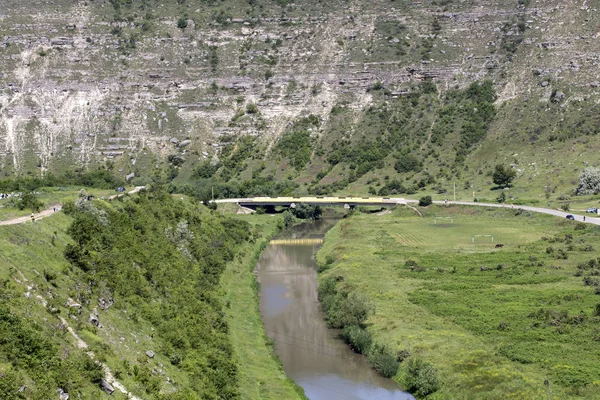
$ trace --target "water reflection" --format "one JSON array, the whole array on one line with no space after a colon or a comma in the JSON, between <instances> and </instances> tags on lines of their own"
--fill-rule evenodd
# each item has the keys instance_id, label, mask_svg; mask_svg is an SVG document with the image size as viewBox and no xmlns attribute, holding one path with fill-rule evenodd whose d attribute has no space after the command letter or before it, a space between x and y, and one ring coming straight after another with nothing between
<instances>
[{"instance_id":1,"label":"water reflection","mask_svg":"<svg viewBox=\"0 0 600 400\"><path fill-rule=\"evenodd\" d=\"M365 357L354 353L337 337L338 332L327 328L318 307L317 292L317 276L314 259L314 255L319 247L317 243L308 244L304 243L269 244L263 253L257 265L258 278L261 285L260 298L260 306L264 325L269 337L275 341L277 352L282 361L286 373L305 389L305 393L311 400L324 399L372 399L399 400L414 399L411 395L400 391L396 383L377 374L371 369ZM324 220L311 224L303 224L296 227L280 239L320 238L334 224L336 220Z\"/></svg>"}]
</instances>

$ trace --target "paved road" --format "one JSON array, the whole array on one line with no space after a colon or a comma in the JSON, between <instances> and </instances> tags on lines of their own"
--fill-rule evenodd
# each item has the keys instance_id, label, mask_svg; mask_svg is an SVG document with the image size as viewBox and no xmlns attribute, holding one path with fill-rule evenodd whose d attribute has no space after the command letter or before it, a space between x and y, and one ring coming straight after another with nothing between
<instances>
[{"instance_id":1,"label":"paved road","mask_svg":"<svg viewBox=\"0 0 600 400\"><path fill-rule=\"evenodd\" d=\"M448 201L448 204L452 204L474 206L479 206L503 208L509 208L520 209L534 212L547 214L556 216L564 218L571 213L562 211L544 208L528 206L518 205L503 204L493 203L480 203L476 202ZM583 220L583 216L572 214L575 218L576 221L583 222L596 225L600 225L600 218L588 216L585 216L585 221ZM434 201L435 204L444 204L444 201ZM415 200L407 200L407 202L418 202Z\"/></svg>"},{"instance_id":2,"label":"paved road","mask_svg":"<svg viewBox=\"0 0 600 400\"><path fill-rule=\"evenodd\" d=\"M55 211L59 211L62 207L62 206L58 204L53 206L34 215L36 221L45 217L52 215ZM25 223L31 220L31 215L26 215L28 216L18 217L4 221L0 221L0 225L11 225Z\"/></svg>"},{"instance_id":3,"label":"paved road","mask_svg":"<svg viewBox=\"0 0 600 400\"><path fill-rule=\"evenodd\" d=\"M292 202L299 203L316 203L331 204L338 203L342 204L346 202L381 205L416 203L419 201L401 198L361 197L316 197L265 197L226 199L215 200L216 203L225 203L250 204L255 203L259 204L266 203L288 203ZM564 218L571 213L551 209L529 206L492 203L466 202L460 201L448 201L448 204L464 205L469 206L491 207L520 209L540 213L552 215ZM596 225L600 225L600 218L585 215L585 222L582 216L573 214L576 221L583 222ZM434 201L435 204L445 204L445 201Z\"/></svg>"}]
</instances>

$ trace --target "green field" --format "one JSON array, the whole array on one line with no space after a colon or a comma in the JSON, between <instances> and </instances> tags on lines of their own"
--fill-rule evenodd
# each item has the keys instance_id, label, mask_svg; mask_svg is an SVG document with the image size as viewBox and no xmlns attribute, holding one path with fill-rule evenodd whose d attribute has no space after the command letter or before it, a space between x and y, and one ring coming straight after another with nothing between
<instances>
[{"instance_id":1,"label":"green field","mask_svg":"<svg viewBox=\"0 0 600 400\"><path fill-rule=\"evenodd\" d=\"M404 207L388 215L356 214L342 221L329 232L317 258L322 268L321 280L328 276L342 277L340 284L348 291L362 293L374 303L376 311L366 322L376 341L384 343L394 352L406 350L414 357L430 363L437 369L442 382L441 389L429 397L443 399L503 399L548 398L547 378L553 398L600 398L600 368L598 364L600 319L596 307L600 299L594 292L596 267L577 269L578 265L599 256L596 249L600 228L575 223L555 217L508 209L497 209L432 206L423 210L423 219ZM402 384L406 376L405 360L395 378ZM433 224L436 216L453 217L444 223ZM494 235L494 242L488 237L472 237L481 234ZM583 280L588 275L588 286ZM499 242L503 248L494 248Z\"/></svg>"}]
</instances>

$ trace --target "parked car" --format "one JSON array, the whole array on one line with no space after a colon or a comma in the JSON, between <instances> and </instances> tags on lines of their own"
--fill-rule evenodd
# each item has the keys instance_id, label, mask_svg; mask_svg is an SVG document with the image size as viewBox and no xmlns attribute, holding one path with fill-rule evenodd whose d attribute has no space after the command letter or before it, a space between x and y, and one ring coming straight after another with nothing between
<instances>
[{"instance_id":1,"label":"parked car","mask_svg":"<svg viewBox=\"0 0 600 400\"><path fill-rule=\"evenodd\" d=\"M586 212L589 213L596 213L596 214L598 213L598 209L594 207L589 207L591 208L588 208Z\"/></svg>"},{"instance_id":2,"label":"parked car","mask_svg":"<svg viewBox=\"0 0 600 400\"><path fill-rule=\"evenodd\" d=\"M575 217L573 215L569 214L567 216L566 214L566 218L570 220L575 220Z\"/></svg>"},{"instance_id":3,"label":"parked car","mask_svg":"<svg viewBox=\"0 0 600 400\"><path fill-rule=\"evenodd\" d=\"M127 190L123 187L117 187L115 190L120 193L126 192L124 191Z\"/></svg>"}]
</instances>

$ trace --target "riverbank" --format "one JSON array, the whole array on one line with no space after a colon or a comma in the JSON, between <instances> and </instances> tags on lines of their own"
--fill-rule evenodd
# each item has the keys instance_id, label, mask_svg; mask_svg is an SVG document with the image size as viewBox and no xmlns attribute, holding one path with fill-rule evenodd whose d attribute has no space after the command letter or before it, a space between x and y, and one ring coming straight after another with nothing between
<instances>
[{"instance_id":1,"label":"riverbank","mask_svg":"<svg viewBox=\"0 0 600 400\"><path fill-rule=\"evenodd\" d=\"M286 375L263 328L258 306L257 282L253 271L260 255L272 237L279 231L279 216L275 217L268 215L237 216L250 224L260 233L260 238L255 243L245 245L235 260L229 263L221 279L221 288L225 292L226 310L226 317L229 327L229 334L238 363L239 373L239 387L243 399L305 399L301 388L290 379Z\"/></svg>"},{"instance_id":2,"label":"riverbank","mask_svg":"<svg viewBox=\"0 0 600 400\"><path fill-rule=\"evenodd\" d=\"M599 229L553 217L533 214L526 211L433 206L423 210L424 219L405 209L399 209L388 215L355 215L342 221L329 232L317 257L318 264L326 270L320 276L321 282L329 276L342 277L340 287L366 296L375 306L376 312L367 319L368 330L376 341L383 343L392 350L433 365L438 372L442 386L430 398L474 398L497 399L548 398L548 380L551 394L556 398L599 398L598 389L600 370L594 360L599 356L595 340L600 323L595 310L598 300L593 289L584 284L576 266L600 255L594 247ZM407 384L407 362L405 360L395 378L400 384Z\"/></svg>"}]
</instances>

